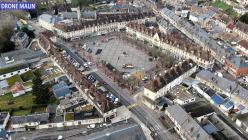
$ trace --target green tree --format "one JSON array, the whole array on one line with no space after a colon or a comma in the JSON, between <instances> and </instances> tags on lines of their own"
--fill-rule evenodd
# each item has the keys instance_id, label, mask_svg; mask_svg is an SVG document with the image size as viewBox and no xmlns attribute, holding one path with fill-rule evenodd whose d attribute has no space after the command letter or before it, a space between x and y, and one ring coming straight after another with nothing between
<instances>
[{"instance_id":1,"label":"green tree","mask_svg":"<svg viewBox=\"0 0 248 140\"><path fill-rule=\"evenodd\" d=\"M13 28L9 25L3 25L1 29L0 30L0 53L7 52L15 49L15 45L14 43L10 41L10 39L13 33Z\"/></svg>"},{"instance_id":2,"label":"green tree","mask_svg":"<svg viewBox=\"0 0 248 140\"><path fill-rule=\"evenodd\" d=\"M248 13L245 13L245 14L241 16L239 20L244 23L248 24Z\"/></svg>"},{"instance_id":3,"label":"green tree","mask_svg":"<svg viewBox=\"0 0 248 140\"><path fill-rule=\"evenodd\" d=\"M72 1L72 6L79 6L80 8L81 9L83 8L81 7L85 7L90 6L88 5L92 3L92 1L91 0L72 0L71 3Z\"/></svg>"},{"instance_id":4,"label":"green tree","mask_svg":"<svg viewBox=\"0 0 248 140\"><path fill-rule=\"evenodd\" d=\"M33 94L36 98L35 97L35 102L38 104L46 104L50 101L51 93L49 91L49 86L47 85L43 85L42 83L42 79L40 77L36 77L33 81L33 85L32 90L33 88Z\"/></svg>"}]
</instances>

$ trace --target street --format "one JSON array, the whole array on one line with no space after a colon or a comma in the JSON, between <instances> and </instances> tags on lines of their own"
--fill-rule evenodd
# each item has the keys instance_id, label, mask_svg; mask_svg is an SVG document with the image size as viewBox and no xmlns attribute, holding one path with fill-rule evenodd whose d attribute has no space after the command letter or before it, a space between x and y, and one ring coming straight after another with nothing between
<instances>
[{"instance_id":1,"label":"street","mask_svg":"<svg viewBox=\"0 0 248 140\"><path fill-rule=\"evenodd\" d=\"M167 132L163 131L165 130L164 126L160 122L158 118L155 118L150 115L150 112L146 111L146 110L139 106L134 106L136 107L130 108L130 111L138 117L142 123L144 123L153 133L155 138L161 140L167 140L172 139ZM115 84L113 83L111 79L109 79L106 75L99 71L98 71L90 73L98 80L100 81L104 81L108 84L105 87L110 91L117 97L119 97L120 100L122 104L126 106L126 107L130 105L135 104L135 102L130 96L128 93L126 93ZM64 44L59 44L58 48L59 47L67 51L68 54L72 57L81 65L85 64L84 60L74 53L73 50L63 45Z\"/></svg>"}]
</instances>

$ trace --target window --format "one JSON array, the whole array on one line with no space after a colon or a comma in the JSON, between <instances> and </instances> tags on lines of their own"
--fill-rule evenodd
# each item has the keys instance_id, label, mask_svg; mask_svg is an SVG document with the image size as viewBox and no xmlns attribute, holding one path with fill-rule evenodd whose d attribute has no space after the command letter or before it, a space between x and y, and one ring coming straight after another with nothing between
<instances>
[{"instance_id":1,"label":"window","mask_svg":"<svg viewBox=\"0 0 248 140\"><path fill-rule=\"evenodd\" d=\"M13 73L10 74L13 75Z\"/></svg>"},{"instance_id":2,"label":"window","mask_svg":"<svg viewBox=\"0 0 248 140\"><path fill-rule=\"evenodd\" d=\"M3 75L3 77L6 77L6 75Z\"/></svg>"},{"instance_id":3,"label":"window","mask_svg":"<svg viewBox=\"0 0 248 140\"><path fill-rule=\"evenodd\" d=\"M20 73L20 70L17 72Z\"/></svg>"}]
</instances>

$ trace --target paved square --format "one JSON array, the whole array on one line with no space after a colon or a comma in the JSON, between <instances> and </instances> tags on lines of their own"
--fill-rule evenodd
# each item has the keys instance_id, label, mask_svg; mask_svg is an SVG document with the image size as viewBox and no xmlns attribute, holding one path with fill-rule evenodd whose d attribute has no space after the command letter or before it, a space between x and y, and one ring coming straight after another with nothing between
<instances>
[{"instance_id":1,"label":"paved square","mask_svg":"<svg viewBox=\"0 0 248 140\"><path fill-rule=\"evenodd\" d=\"M120 71L125 72L143 71L144 72L149 70L156 65L156 62L150 62L149 60L149 56L143 52L135 48L134 44L122 39L117 36L113 35L107 35L105 36L98 36L93 38L89 38L84 40L84 43L93 50L92 54L91 54L94 59L99 60L105 60L105 61L110 63L111 64ZM123 64L131 64L135 67L132 69L124 69L122 68ZM96 55L95 54L98 49L102 49L102 51L100 54ZM103 40L109 40L104 42L103 41Z\"/></svg>"}]
</instances>

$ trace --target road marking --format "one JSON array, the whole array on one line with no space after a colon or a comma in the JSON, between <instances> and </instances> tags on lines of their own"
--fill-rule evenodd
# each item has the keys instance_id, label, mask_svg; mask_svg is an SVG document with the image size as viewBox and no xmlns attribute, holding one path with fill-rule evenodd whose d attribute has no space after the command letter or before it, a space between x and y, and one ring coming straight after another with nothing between
<instances>
[{"instance_id":1,"label":"road marking","mask_svg":"<svg viewBox=\"0 0 248 140\"><path fill-rule=\"evenodd\" d=\"M132 104L126 107L129 109L130 109L137 106L137 104L135 103L133 104Z\"/></svg>"}]
</instances>

